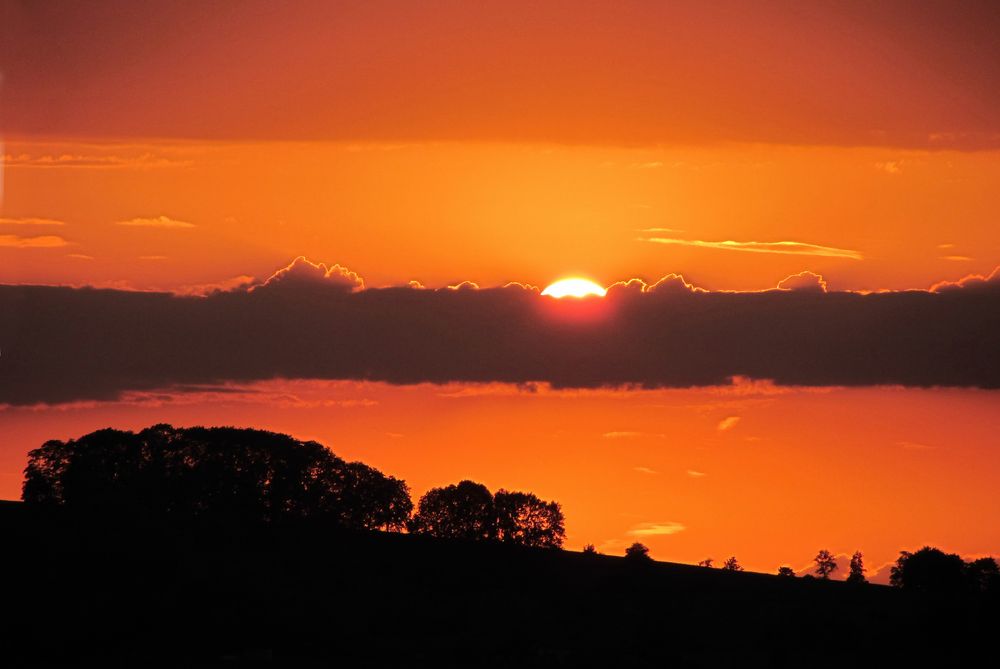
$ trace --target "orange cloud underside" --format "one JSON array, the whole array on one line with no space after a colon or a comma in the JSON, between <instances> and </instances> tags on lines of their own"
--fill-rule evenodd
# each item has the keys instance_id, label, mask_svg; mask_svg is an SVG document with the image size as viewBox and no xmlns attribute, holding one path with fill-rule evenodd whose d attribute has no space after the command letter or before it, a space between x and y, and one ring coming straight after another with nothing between
<instances>
[{"instance_id":1,"label":"orange cloud underside","mask_svg":"<svg viewBox=\"0 0 1000 669\"><path fill-rule=\"evenodd\" d=\"M127 402L69 405L58 409L0 409L6 439L0 462L0 498L17 498L25 451L50 438L66 438L108 425L136 429L154 423L251 425L320 440L344 457L363 460L407 480L417 496L430 487L469 477L495 487L528 489L564 504L571 549L591 543L617 554L640 533L657 558L688 562L736 554L747 567L770 571L781 563L805 564L821 546L840 553L863 549L872 567L893 558L898 551L928 542L968 554L1000 553L1000 528L983 520L993 507L1000 462L995 452L995 436L1000 430L994 392L877 389L783 389L756 382L723 389L651 391L521 391L514 387L465 385L397 387L370 383L277 381L258 384L241 393L138 395Z\"/></svg>"}]
</instances>

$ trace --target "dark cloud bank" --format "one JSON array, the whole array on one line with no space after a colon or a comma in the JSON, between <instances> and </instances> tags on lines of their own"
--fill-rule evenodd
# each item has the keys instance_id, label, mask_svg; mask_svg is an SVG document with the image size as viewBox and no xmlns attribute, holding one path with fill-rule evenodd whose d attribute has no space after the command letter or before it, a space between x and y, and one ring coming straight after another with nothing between
<instances>
[{"instance_id":1,"label":"dark cloud bank","mask_svg":"<svg viewBox=\"0 0 1000 669\"><path fill-rule=\"evenodd\" d=\"M930 290L865 294L825 291L820 278L800 274L795 289L736 293L700 291L673 275L650 287L636 281L612 287L605 299L555 301L523 286L429 290L407 287L363 290L358 276L340 268L317 268L301 261L262 284L198 297L158 293L38 286L0 286L0 405L116 398L124 391L281 377L374 380L395 383L438 382L548 382L557 387L639 386L676 387L723 384L736 375L794 385L875 385L1000 387L1000 275L935 286Z\"/></svg>"}]
</instances>

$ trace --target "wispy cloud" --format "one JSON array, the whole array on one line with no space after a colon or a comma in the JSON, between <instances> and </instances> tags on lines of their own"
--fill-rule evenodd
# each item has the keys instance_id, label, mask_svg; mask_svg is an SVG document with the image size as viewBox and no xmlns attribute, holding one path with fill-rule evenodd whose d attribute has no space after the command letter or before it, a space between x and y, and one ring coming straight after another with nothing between
<instances>
[{"instance_id":1,"label":"wispy cloud","mask_svg":"<svg viewBox=\"0 0 1000 669\"><path fill-rule=\"evenodd\" d=\"M94 260L94 257L90 255L78 253L69 253L66 257L77 259L86 260Z\"/></svg>"},{"instance_id":2,"label":"wispy cloud","mask_svg":"<svg viewBox=\"0 0 1000 669\"><path fill-rule=\"evenodd\" d=\"M682 233L686 231L680 229L671 228L663 227L651 227L649 228L643 228L638 230L638 232L647 233Z\"/></svg>"},{"instance_id":3,"label":"wispy cloud","mask_svg":"<svg viewBox=\"0 0 1000 669\"><path fill-rule=\"evenodd\" d=\"M687 476L694 478L701 478L706 476L707 474L703 472L690 469L686 471Z\"/></svg>"},{"instance_id":4,"label":"wispy cloud","mask_svg":"<svg viewBox=\"0 0 1000 669\"><path fill-rule=\"evenodd\" d=\"M686 529L684 525L678 522L670 521L657 523L649 522L641 523L633 527L625 533L632 536L651 536L670 535L678 533Z\"/></svg>"},{"instance_id":5,"label":"wispy cloud","mask_svg":"<svg viewBox=\"0 0 1000 669\"><path fill-rule=\"evenodd\" d=\"M53 235L47 235L31 237L24 237L16 235L7 234L5 235L0 235L0 247L13 248L49 248L64 247L70 243L61 237Z\"/></svg>"},{"instance_id":6,"label":"wispy cloud","mask_svg":"<svg viewBox=\"0 0 1000 669\"><path fill-rule=\"evenodd\" d=\"M897 445L905 450L918 451L925 451L934 450L935 446L928 445L923 443L903 440L895 443Z\"/></svg>"},{"instance_id":7,"label":"wispy cloud","mask_svg":"<svg viewBox=\"0 0 1000 669\"><path fill-rule=\"evenodd\" d=\"M63 226L65 222L53 219L33 217L27 217L25 218L0 218L0 225L33 226Z\"/></svg>"},{"instance_id":8,"label":"wispy cloud","mask_svg":"<svg viewBox=\"0 0 1000 669\"><path fill-rule=\"evenodd\" d=\"M718 431L728 431L734 428L738 424L742 417L736 416L728 416L723 419L718 423L717 428Z\"/></svg>"},{"instance_id":9,"label":"wispy cloud","mask_svg":"<svg viewBox=\"0 0 1000 669\"><path fill-rule=\"evenodd\" d=\"M974 259L968 256L958 255L949 255L947 256L943 256L942 259L950 261L963 262L971 261Z\"/></svg>"},{"instance_id":10,"label":"wispy cloud","mask_svg":"<svg viewBox=\"0 0 1000 669\"><path fill-rule=\"evenodd\" d=\"M844 258L859 260L863 259L863 255L857 251L802 242L790 241L763 242L753 241L735 241L731 240L719 241L691 240L665 237L643 237L636 240L652 243L744 252L831 257Z\"/></svg>"},{"instance_id":11,"label":"wispy cloud","mask_svg":"<svg viewBox=\"0 0 1000 669\"><path fill-rule=\"evenodd\" d=\"M91 155L71 153L51 154L22 154L7 154L2 157L3 164L8 167L27 168L81 168L120 169L146 169L170 167L188 167L194 163L189 160L176 160L150 153L131 156L103 155Z\"/></svg>"},{"instance_id":12,"label":"wispy cloud","mask_svg":"<svg viewBox=\"0 0 1000 669\"><path fill-rule=\"evenodd\" d=\"M642 466L634 467L634 471L645 474L650 475L655 475L659 473L657 471L647 467Z\"/></svg>"},{"instance_id":13,"label":"wispy cloud","mask_svg":"<svg viewBox=\"0 0 1000 669\"><path fill-rule=\"evenodd\" d=\"M162 255L142 255L137 258L141 260L152 261L157 261L166 260L168 256Z\"/></svg>"},{"instance_id":14,"label":"wispy cloud","mask_svg":"<svg viewBox=\"0 0 1000 669\"><path fill-rule=\"evenodd\" d=\"M900 173L903 164L903 160L897 160L895 161L882 161L874 163L876 168L889 174L895 175Z\"/></svg>"},{"instance_id":15,"label":"wispy cloud","mask_svg":"<svg viewBox=\"0 0 1000 669\"><path fill-rule=\"evenodd\" d=\"M609 439L632 439L644 437L650 437L661 438L665 435L657 433L649 433L637 431L610 431L602 434L602 438Z\"/></svg>"},{"instance_id":16,"label":"wispy cloud","mask_svg":"<svg viewBox=\"0 0 1000 669\"><path fill-rule=\"evenodd\" d=\"M122 226L184 229L197 227L194 224L187 222L174 219L162 215L157 217L145 218L141 217L123 221L119 221L115 224Z\"/></svg>"}]
</instances>

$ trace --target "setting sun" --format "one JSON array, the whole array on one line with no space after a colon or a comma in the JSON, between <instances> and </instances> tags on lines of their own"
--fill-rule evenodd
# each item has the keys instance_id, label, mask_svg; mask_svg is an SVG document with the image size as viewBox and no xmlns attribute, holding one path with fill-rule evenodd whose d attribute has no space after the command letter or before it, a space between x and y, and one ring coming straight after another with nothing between
<instances>
[{"instance_id":1,"label":"setting sun","mask_svg":"<svg viewBox=\"0 0 1000 669\"><path fill-rule=\"evenodd\" d=\"M555 282L549 285L542 293L542 295L549 296L556 298L570 297L579 298L590 296L604 297L607 290L594 282L587 279L579 278L567 278Z\"/></svg>"}]
</instances>

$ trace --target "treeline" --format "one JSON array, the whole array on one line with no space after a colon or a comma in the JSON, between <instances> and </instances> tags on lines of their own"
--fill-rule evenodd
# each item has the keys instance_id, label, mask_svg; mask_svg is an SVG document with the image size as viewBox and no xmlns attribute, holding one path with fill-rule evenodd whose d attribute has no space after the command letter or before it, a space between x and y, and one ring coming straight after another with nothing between
<instances>
[{"instance_id":1,"label":"treeline","mask_svg":"<svg viewBox=\"0 0 1000 669\"><path fill-rule=\"evenodd\" d=\"M561 548L565 539L564 517L558 502L540 500L534 493L500 490L493 494L484 485L468 480L427 491L414 506L407 483L360 462L347 462L316 441L299 441L290 436L261 430L220 427L178 428L162 423L137 432L100 429L77 439L49 441L29 453L22 493L23 502L34 507L61 507L92 518L125 517L141 522L277 523L299 519L319 520L349 530L405 531L439 538L498 542L531 547ZM927 546L913 553L903 551L891 571L891 585L907 589L934 592L985 592L1000 596L1000 569L992 557L965 562L961 557ZM822 549L815 558L815 575L825 581L839 568L833 553ZM852 555L847 583L866 583L862 552ZM637 541L626 549L625 556L636 563L650 561L648 548ZM733 555L720 566L728 572L744 569ZM796 577L791 567L780 567L778 576ZM597 554L596 547L588 544L583 553ZM698 565L713 568L709 557Z\"/></svg>"},{"instance_id":2,"label":"treeline","mask_svg":"<svg viewBox=\"0 0 1000 669\"><path fill-rule=\"evenodd\" d=\"M419 501L415 512L407 483L360 462L347 462L316 441L299 441L287 435L260 430L225 427L178 428L161 423L136 433L111 429L97 430L78 439L49 441L29 453L22 493L24 503L37 507L61 507L92 516L127 516L148 521L201 521L231 523L273 523L298 519L318 519L346 529L402 531L443 538L496 541L534 547L561 548L565 537L564 520L559 503L543 501L531 493L500 490L493 494L483 485L468 481L428 491Z\"/></svg>"}]
</instances>

